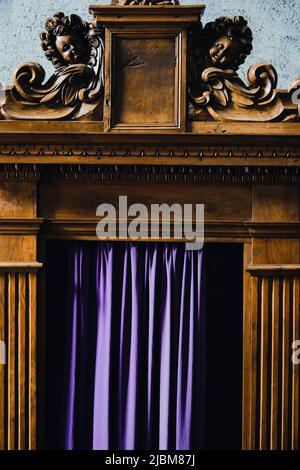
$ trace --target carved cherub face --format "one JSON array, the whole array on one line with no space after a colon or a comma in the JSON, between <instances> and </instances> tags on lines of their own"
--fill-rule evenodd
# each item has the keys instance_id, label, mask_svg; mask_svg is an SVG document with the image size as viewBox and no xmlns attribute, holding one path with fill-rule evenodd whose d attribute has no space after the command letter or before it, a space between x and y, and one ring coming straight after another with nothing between
<instances>
[{"instance_id":1,"label":"carved cherub face","mask_svg":"<svg viewBox=\"0 0 300 470\"><path fill-rule=\"evenodd\" d=\"M55 42L57 50L60 54L65 64L72 64L85 63L87 58L88 50L88 44L86 44L86 40L74 33L69 35L57 36Z\"/></svg>"},{"instance_id":2,"label":"carved cherub face","mask_svg":"<svg viewBox=\"0 0 300 470\"><path fill-rule=\"evenodd\" d=\"M249 28L246 20L242 16L237 16L233 18L221 17L212 22L208 23L205 27L203 33L203 40L205 51L204 51L206 66L211 66L222 69L230 69L237 70L240 65L244 63L246 58L250 53L252 49L252 42L253 38L251 29Z\"/></svg>"},{"instance_id":3,"label":"carved cherub face","mask_svg":"<svg viewBox=\"0 0 300 470\"><path fill-rule=\"evenodd\" d=\"M90 23L82 21L80 17L74 14L67 16L62 12L58 12L46 21L45 30L41 35L42 47L48 60L50 60L56 69L60 69L67 66L77 64L88 64L94 66L97 61L97 48L101 45L94 28Z\"/></svg>"},{"instance_id":4,"label":"carved cherub face","mask_svg":"<svg viewBox=\"0 0 300 470\"><path fill-rule=\"evenodd\" d=\"M209 51L209 60L213 66L218 67L225 68L230 66L235 59L239 54L241 49L239 40L232 36L223 35L218 38L212 46Z\"/></svg>"}]
</instances>

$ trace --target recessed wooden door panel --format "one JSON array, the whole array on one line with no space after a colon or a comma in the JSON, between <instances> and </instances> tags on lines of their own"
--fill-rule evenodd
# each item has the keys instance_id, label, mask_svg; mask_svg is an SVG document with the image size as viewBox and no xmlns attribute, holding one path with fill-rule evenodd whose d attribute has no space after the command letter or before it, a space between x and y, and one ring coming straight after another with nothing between
<instances>
[{"instance_id":1,"label":"recessed wooden door panel","mask_svg":"<svg viewBox=\"0 0 300 470\"><path fill-rule=\"evenodd\" d=\"M132 125L173 126L177 124L178 93L176 85L178 81L177 42L177 37L173 35L164 38L158 37L132 38L116 37L114 43L114 71L113 94L115 102L113 108L113 125Z\"/></svg>"},{"instance_id":2,"label":"recessed wooden door panel","mask_svg":"<svg viewBox=\"0 0 300 470\"><path fill-rule=\"evenodd\" d=\"M186 58L183 54L187 46L187 34L186 30L167 26L163 29L155 25L134 30L125 34L119 29L106 30L106 79L105 86L106 92L104 122L106 130L148 130L155 129L167 132L171 130L184 131L186 126Z\"/></svg>"}]
</instances>

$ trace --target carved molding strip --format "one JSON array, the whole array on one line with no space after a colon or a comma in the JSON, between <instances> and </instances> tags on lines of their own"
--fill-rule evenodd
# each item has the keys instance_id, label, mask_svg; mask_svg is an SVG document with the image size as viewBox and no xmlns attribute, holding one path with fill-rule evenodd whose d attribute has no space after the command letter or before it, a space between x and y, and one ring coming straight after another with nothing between
<instances>
[{"instance_id":1,"label":"carved molding strip","mask_svg":"<svg viewBox=\"0 0 300 470\"><path fill-rule=\"evenodd\" d=\"M24 165L14 164L6 165L0 164L0 181L6 181L10 180L17 181L38 181L40 176L40 171L38 170L36 165Z\"/></svg>"},{"instance_id":2,"label":"carved molding strip","mask_svg":"<svg viewBox=\"0 0 300 470\"><path fill-rule=\"evenodd\" d=\"M41 163L48 157L65 157L69 160L72 157L93 157L99 159L107 157L115 158L120 157L125 159L131 157L139 157L141 160L147 157L160 159L160 157L177 158L182 158L182 164L184 164L184 160L190 157L199 159L214 158L216 159L223 158L231 159L238 158L244 159L249 158L258 158L256 159L269 158L273 159L282 158L291 159L296 158L300 158L300 147L278 147L280 146L260 147L216 146L214 147L181 145L183 146L160 146L138 145L100 145L96 146L88 145L43 145L39 144L31 145L0 144L0 157L39 157Z\"/></svg>"},{"instance_id":3,"label":"carved molding strip","mask_svg":"<svg viewBox=\"0 0 300 470\"><path fill-rule=\"evenodd\" d=\"M169 183L174 184L178 183L199 184L238 184L242 185L269 184L300 184L300 168L289 166L281 167L245 166L219 166L153 165L74 165L44 165L0 164L0 181L44 181L87 182L118 182L122 181L152 183Z\"/></svg>"},{"instance_id":4,"label":"carved molding strip","mask_svg":"<svg viewBox=\"0 0 300 470\"><path fill-rule=\"evenodd\" d=\"M237 168L219 167L212 167L162 166L158 167L154 166L140 166L124 167L116 165L110 166L82 166L78 165L71 168L62 166L58 167L52 173L50 168L41 176L43 180L62 179L66 181L134 181L148 182L171 183L231 184L242 184L281 183L283 184L300 182L300 168L254 168L241 167Z\"/></svg>"}]
</instances>

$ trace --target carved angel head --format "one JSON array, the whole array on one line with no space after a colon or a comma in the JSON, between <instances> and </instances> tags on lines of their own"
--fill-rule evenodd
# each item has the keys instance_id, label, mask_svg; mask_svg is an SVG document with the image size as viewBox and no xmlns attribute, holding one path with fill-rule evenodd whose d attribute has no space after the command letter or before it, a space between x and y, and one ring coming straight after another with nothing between
<instances>
[{"instance_id":1,"label":"carved angel head","mask_svg":"<svg viewBox=\"0 0 300 470\"><path fill-rule=\"evenodd\" d=\"M211 66L223 69L232 69L237 70L241 64L243 64L246 58L250 53L252 49L252 43L253 39L252 32L248 25L247 21L242 16L237 16L233 18L222 17L217 19L213 22L207 24L204 29L205 42L207 46L207 60Z\"/></svg>"},{"instance_id":2,"label":"carved angel head","mask_svg":"<svg viewBox=\"0 0 300 470\"><path fill-rule=\"evenodd\" d=\"M97 53L96 49L98 46L98 40L93 32L93 29L89 23L82 21L80 17L74 14L66 16L61 12L54 14L52 18L48 19L45 26L45 32L41 33L42 47L48 60L52 61L55 68L65 67L74 64L84 64L95 65Z\"/></svg>"}]
</instances>

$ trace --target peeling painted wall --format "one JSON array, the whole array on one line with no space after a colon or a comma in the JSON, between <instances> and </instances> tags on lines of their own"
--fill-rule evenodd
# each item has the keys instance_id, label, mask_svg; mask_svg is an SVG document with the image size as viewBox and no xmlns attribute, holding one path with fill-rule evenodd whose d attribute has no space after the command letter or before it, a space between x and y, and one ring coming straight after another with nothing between
<instances>
[{"instance_id":1,"label":"peeling painted wall","mask_svg":"<svg viewBox=\"0 0 300 470\"><path fill-rule=\"evenodd\" d=\"M225 16L244 15L248 20L254 34L254 49L243 68L243 74L251 64L263 61L272 63L279 73L279 88L286 88L295 78L300 76L300 0L208 0L203 1L207 6L203 21L204 23L212 20L219 16ZM53 71L52 67L45 58L40 46L39 34L43 29L45 20L55 11L63 11L67 14L76 13L87 19L89 18L88 7L91 3L110 3L109 0L94 1L90 0L0 0L0 81L5 84L10 84L13 72L17 65L23 62L34 61L39 62L45 69L48 75ZM182 0L181 4L189 4L200 3L194 0Z\"/></svg>"}]
</instances>

